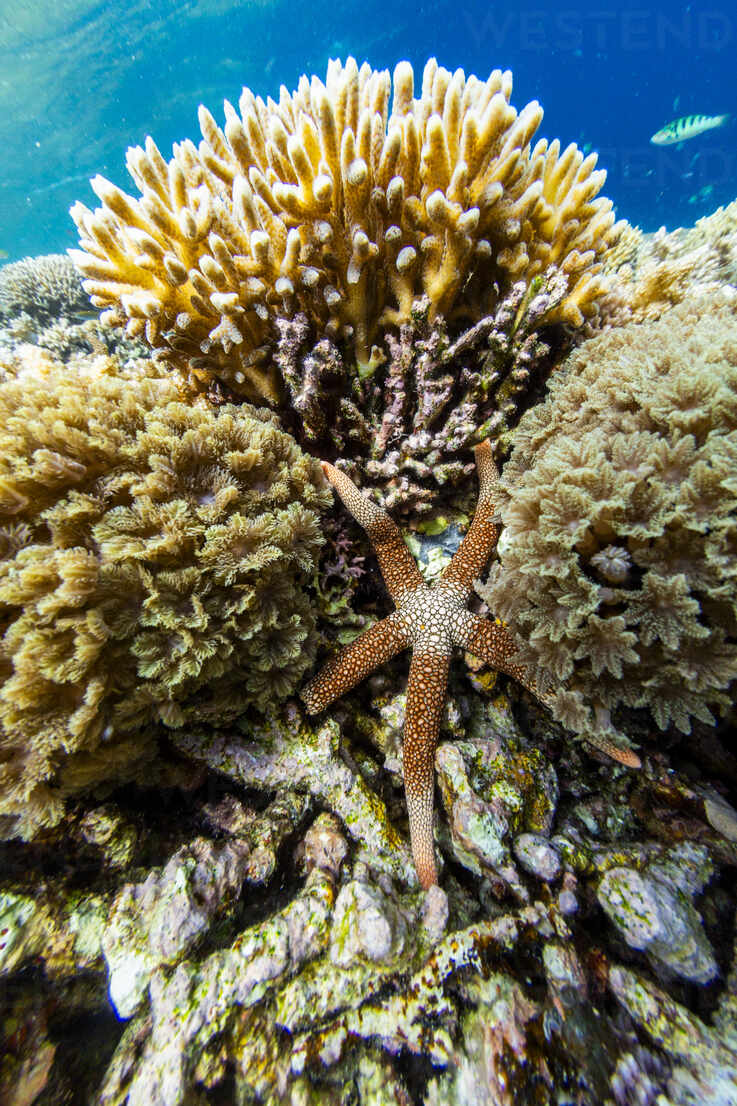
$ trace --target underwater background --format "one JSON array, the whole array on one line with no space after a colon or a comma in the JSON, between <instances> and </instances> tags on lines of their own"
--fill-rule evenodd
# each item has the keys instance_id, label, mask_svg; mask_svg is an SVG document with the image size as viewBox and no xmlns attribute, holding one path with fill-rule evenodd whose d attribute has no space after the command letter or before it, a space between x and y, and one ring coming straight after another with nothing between
<instances>
[{"instance_id":1,"label":"underwater background","mask_svg":"<svg viewBox=\"0 0 737 1106\"><path fill-rule=\"evenodd\" d=\"M79 0L3 0L0 4L0 139L5 154L0 167L0 247L10 259L61 250L77 243L68 208L77 199L92 200L86 181L97 172L128 189L123 152L150 133L166 156L172 143L196 132L196 105L204 102L220 121L224 97L235 103L244 84L261 96L277 95L281 83L293 90L301 73L324 74L328 59L352 54L380 69L407 58L419 72L430 55L450 70L460 67L483 78L494 68L511 68L514 78L513 105L538 99L546 112L539 134L600 152L600 166L608 170L606 190L621 216L645 230L688 225L734 198L737 170L733 123L676 147L657 148L648 141L657 128L682 115L733 112L737 104L734 66L737 14L731 5L658 3L630 5L575 5L549 1L507 5L474 1L436 0L414 5L313 2L298 6L283 0L241 3L224 0L140 0L127 4Z\"/></svg>"},{"instance_id":2,"label":"underwater background","mask_svg":"<svg viewBox=\"0 0 737 1106\"><path fill-rule=\"evenodd\" d=\"M737 1106L737 196L734 4L386 3L0 1L0 442L0 1106Z\"/></svg>"}]
</instances>

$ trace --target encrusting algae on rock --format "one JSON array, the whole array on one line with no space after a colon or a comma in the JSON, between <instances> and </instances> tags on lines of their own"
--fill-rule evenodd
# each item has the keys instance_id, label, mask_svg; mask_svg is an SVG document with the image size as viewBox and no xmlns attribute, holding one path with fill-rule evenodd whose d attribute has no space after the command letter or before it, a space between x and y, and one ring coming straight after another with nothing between
<instances>
[{"instance_id":1,"label":"encrusting algae on rock","mask_svg":"<svg viewBox=\"0 0 737 1106\"><path fill-rule=\"evenodd\" d=\"M176 744L234 786L277 795L259 814L231 797L207 806L206 836L186 831L158 866L119 875L117 891L106 886L104 902L89 886L85 957L70 949L64 967L38 944L38 926L6 913L13 948L49 959L54 980L77 960L95 973L87 1008L108 1009L108 985L125 1028L115 1021L88 1100L102 1106L184 1106L198 1097L281 1105L302 1101L340 1106L350 1085L359 1104L384 1104L392 1094L407 1104L469 1102L475 1088L503 1085L505 1106L566 1086L577 1086L582 1106L629 1106L639 1085L677 1106L689 1104L686 1089L696 1080L710 1106L737 1087L733 1027L735 964L712 1025L653 984L648 967L663 954L651 940L647 950L620 905L612 924L596 906L596 890L626 868L645 885L655 880L670 893L659 899L659 924L668 925L669 900L677 890L695 902L681 913L681 948L711 949L701 922L720 900L720 887L708 886L711 848L696 843L707 827L670 812L691 842L677 847L651 837L631 843L628 824L595 830L583 806L608 808L635 776L586 761L581 775L566 783L571 763L553 763L525 740L507 707L466 692L452 711L468 740L443 746L462 755L469 794L454 800L472 813L480 800L494 810L511 872L518 846L534 831L559 856L558 871L518 869L508 887L519 901L514 906L493 876L495 857L477 834L472 858L460 833L441 843L449 861L445 891L435 886L426 896L411 885L409 857L397 843L383 802L347 763L357 748L332 721L312 731L291 703L243 735L174 731ZM262 865L254 832L278 849L276 866ZM17 1037L7 1042L6 1073L24 1058ZM549 796L545 810L519 793L521 783ZM234 893L244 878L259 884L259 896ZM191 795L176 802L178 827L194 801ZM684 1028L697 1050L683 1048ZM626 942L626 967L616 953ZM488 876L477 878L479 857ZM47 910L44 891L36 913ZM667 838L668 816L659 823ZM622 1010L612 1017L610 1000Z\"/></svg>"}]
</instances>

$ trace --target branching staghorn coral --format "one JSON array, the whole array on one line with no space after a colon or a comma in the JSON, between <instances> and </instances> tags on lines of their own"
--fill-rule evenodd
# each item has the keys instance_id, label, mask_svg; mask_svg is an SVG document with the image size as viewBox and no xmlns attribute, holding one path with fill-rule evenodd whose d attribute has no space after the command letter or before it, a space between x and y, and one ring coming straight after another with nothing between
<instances>
[{"instance_id":1,"label":"branching staghorn coral","mask_svg":"<svg viewBox=\"0 0 737 1106\"><path fill-rule=\"evenodd\" d=\"M36 323L48 323L62 316L68 318L89 315L92 310L88 297L85 293L78 273L70 259L62 253L30 257L0 267L0 320L10 320L26 313Z\"/></svg>"},{"instance_id":2,"label":"branching staghorn coral","mask_svg":"<svg viewBox=\"0 0 737 1106\"><path fill-rule=\"evenodd\" d=\"M278 104L243 89L238 111L226 101L224 129L200 107L201 144L178 143L168 164L152 140L128 151L128 168L143 196L136 200L98 175L91 183L103 205L94 212L77 203L71 211L81 235L81 251L71 251L93 302L134 334L144 333L159 355L184 372L191 386L200 389L215 378L236 394L282 404L287 384L272 357L279 339L277 319L307 318L315 342L322 336L339 345L352 380L379 367L383 332L410 323L416 299L427 298L430 323L441 316L457 329L461 320L475 322L493 313L513 286L555 272L565 280L564 294L555 297L546 320L578 327L595 313L604 288L602 261L618 235L610 200L597 197L606 175L575 147L533 140L543 112L535 101L518 113L510 104L512 73L495 70L486 82L427 62L417 97L411 65L402 61L391 76L350 59L329 64L326 81L302 76L296 93L282 87Z\"/></svg>"},{"instance_id":3,"label":"branching staghorn coral","mask_svg":"<svg viewBox=\"0 0 737 1106\"><path fill-rule=\"evenodd\" d=\"M298 419L295 430L312 451L341 457L339 464L390 509L417 517L436 509L439 489L452 493L473 468L464 455L484 436L499 440L517 420L526 403L539 390L568 337L544 323L565 297L567 282L560 272L535 279L528 290L524 281L516 282L494 311L454 338L442 317L431 322L429 298L414 301L410 321L385 337L386 359L379 371L358 372L342 354L338 344L325 337L312 344L310 321L303 313L290 320L276 319L280 338L275 358L289 393L291 414Z\"/></svg>"},{"instance_id":4,"label":"branching staghorn coral","mask_svg":"<svg viewBox=\"0 0 737 1106\"><path fill-rule=\"evenodd\" d=\"M183 403L173 381L160 378L146 361L125 371L109 358L91 358L63 366L44 352L24 347L15 359L5 358L0 391L0 809L9 832L27 836L62 817L64 796L101 781L117 782L135 775L155 753L156 722L175 727L190 719L227 719L291 693L310 664L315 641L313 614L302 585L314 570L322 539L316 510L329 501L317 467L275 423L274 415L253 408Z\"/></svg>"},{"instance_id":5,"label":"branching staghorn coral","mask_svg":"<svg viewBox=\"0 0 737 1106\"><path fill-rule=\"evenodd\" d=\"M727 691L737 674L737 482L737 320L734 297L727 295L685 301L657 322L631 325L604 333L581 346L554 376L547 401L526 413L516 431L515 448L502 476L504 534L499 545L500 559L479 594L524 637L519 659L570 685L554 699L552 708L568 727L584 732L610 729L610 712L619 706L648 707L661 730L671 724L688 734L692 718L713 722L712 709L729 705Z\"/></svg>"}]
</instances>

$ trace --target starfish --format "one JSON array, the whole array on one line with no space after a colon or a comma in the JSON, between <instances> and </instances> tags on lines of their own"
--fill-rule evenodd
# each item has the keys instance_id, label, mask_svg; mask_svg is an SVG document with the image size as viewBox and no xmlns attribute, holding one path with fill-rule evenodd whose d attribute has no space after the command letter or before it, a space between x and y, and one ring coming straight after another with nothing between
<instances>
[{"instance_id":1,"label":"starfish","mask_svg":"<svg viewBox=\"0 0 737 1106\"><path fill-rule=\"evenodd\" d=\"M448 566L432 587L425 582L395 523L383 508L365 496L345 473L322 461L323 472L351 514L366 531L372 543L386 585L397 610L361 633L355 640L332 657L302 690L302 698L309 713L317 713L361 682L371 672L407 647L413 648L407 690L403 751L403 772L413 858L419 881L425 889L437 882L433 837L434 758L441 718L445 704L449 666L454 647L464 649L482 661L517 680L548 707L553 697L540 690L528 670L511 659L518 649L515 640L501 619L484 619L467 609L474 583L495 547L502 529L495 519L495 490L499 476L492 457L491 443L487 440L474 448L480 491L472 523Z\"/></svg>"}]
</instances>

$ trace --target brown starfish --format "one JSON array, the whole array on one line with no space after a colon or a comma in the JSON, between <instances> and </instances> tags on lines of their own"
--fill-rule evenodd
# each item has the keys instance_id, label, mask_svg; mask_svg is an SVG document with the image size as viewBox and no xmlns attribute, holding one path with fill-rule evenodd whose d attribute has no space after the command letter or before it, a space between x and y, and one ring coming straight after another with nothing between
<instances>
[{"instance_id":1,"label":"brown starfish","mask_svg":"<svg viewBox=\"0 0 737 1106\"><path fill-rule=\"evenodd\" d=\"M403 752L404 780L413 856L418 876L425 889L437 882L433 837L434 755L445 698L450 659L454 647L461 647L496 669L516 679L543 703L549 706L553 696L541 691L527 669L511 660L518 647L501 619L483 619L466 609L475 582L496 545L501 529L494 519L494 490L499 478L488 439L474 447L480 486L476 510L469 530L436 584L430 588L425 582L398 529L385 510L363 495L350 478L327 462L322 463L323 471L356 521L365 528L373 546L384 579L397 610L368 629L330 659L301 692L308 712L317 713L362 681L372 671L408 646L413 650L407 689ZM623 749L602 733L588 733L585 739L624 765L638 768L640 760L629 748Z\"/></svg>"},{"instance_id":2,"label":"brown starfish","mask_svg":"<svg viewBox=\"0 0 737 1106\"><path fill-rule=\"evenodd\" d=\"M387 588L398 609L371 627L331 658L303 690L302 697L310 714L318 712L359 683L377 667L410 645L413 649L407 691L403 754L405 790L413 855L420 883L426 888L437 882L432 829L435 749L446 696L447 679L453 647L463 648L497 669L517 679L544 703L547 697L539 691L526 669L510 660L518 647L501 621L483 619L466 609L475 582L499 539L500 528L494 520L494 489L498 476L488 439L474 449L481 488L472 524L451 561L433 588L426 584L397 527L385 510L363 495L346 474L323 461L323 471L354 518L365 528L375 551Z\"/></svg>"}]
</instances>

